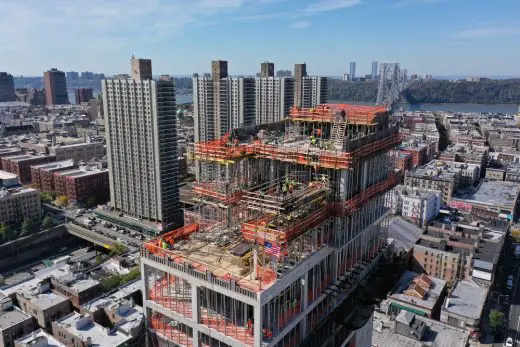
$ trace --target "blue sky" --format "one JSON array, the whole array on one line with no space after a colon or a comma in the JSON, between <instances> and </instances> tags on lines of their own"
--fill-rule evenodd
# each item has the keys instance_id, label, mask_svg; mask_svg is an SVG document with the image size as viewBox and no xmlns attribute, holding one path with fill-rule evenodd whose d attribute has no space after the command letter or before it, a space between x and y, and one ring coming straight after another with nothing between
<instances>
[{"instance_id":1,"label":"blue sky","mask_svg":"<svg viewBox=\"0 0 520 347\"><path fill-rule=\"evenodd\" d=\"M129 59L132 54L153 59L154 74L165 73L179 75L210 71L210 60L219 59L229 60L230 74L251 74L259 71L260 62L268 60L275 63L275 69L292 69L294 63L306 62L308 71L313 74L338 76L348 71L348 61L356 61L358 74L369 73L371 61L399 62L411 73L442 75L520 75L520 0L209 0L0 0L0 70L15 74L40 75L48 68L55 67L64 70L104 72L108 74L129 72Z\"/></svg>"}]
</instances>

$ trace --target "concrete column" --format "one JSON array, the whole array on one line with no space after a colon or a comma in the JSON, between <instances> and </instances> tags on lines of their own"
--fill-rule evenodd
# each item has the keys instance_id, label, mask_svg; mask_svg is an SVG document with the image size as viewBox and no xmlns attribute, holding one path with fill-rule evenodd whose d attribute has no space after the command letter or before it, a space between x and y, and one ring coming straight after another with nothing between
<instances>
[{"instance_id":1,"label":"concrete column","mask_svg":"<svg viewBox=\"0 0 520 347\"><path fill-rule=\"evenodd\" d=\"M262 345L262 323L261 306L259 302L254 308L254 328L253 326L254 332L254 347L261 347Z\"/></svg>"},{"instance_id":2,"label":"concrete column","mask_svg":"<svg viewBox=\"0 0 520 347\"><path fill-rule=\"evenodd\" d=\"M301 305L303 313L307 308L308 304L308 292L310 288L308 284L308 272L306 272L303 277L303 284L301 294L302 292ZM305 316L301 321L300 329L301 333L301 336L302 340L306 337L307 333L307 319Z\"/></svg>"},{"instance_id":3,"label":"concrete column","mask_svg":"<svg viewBox=\"0 0 520 347\"><path fill-rule=\"evenodd\" d=\"M191 290L192 308L192 320L197 324L199 324L200 320L199 319L200 315L199 306L200 308L199 299L199 287L191 283L191 287L192 291ZM193 347L198 347L200 346L199 339L199 331L194 326L193 331Z\"/></svg>"}]
</instances>

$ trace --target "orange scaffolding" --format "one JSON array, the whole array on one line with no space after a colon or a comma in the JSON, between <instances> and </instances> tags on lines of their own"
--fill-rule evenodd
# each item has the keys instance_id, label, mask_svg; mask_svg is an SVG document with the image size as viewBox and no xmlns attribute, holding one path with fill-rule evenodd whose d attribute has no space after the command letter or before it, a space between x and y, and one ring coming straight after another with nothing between
<instances>
[{"instance_id":1,"label":"orange scaffolding","mask_svg":"<svg viewBox=\"0 0 520 347\"><path fill-rule=\"evenodd\" d=\"M193 187L193 192L197 195L203 198L209 197L217 200L227 205L235 204L240 201L244 193L242 190L227 191L224 185L213 182L207 183L197 182Z\"/></svg>"},{"instance_id":2,"label":"orange scaffolding","mask_svg":"<svg viewBox=\"0 0 520 347\"><path fill-rule=\"evenodd\" d=\"M213 161L224 163L232 163L237 159L252 155L269 159L305 165L310 165L334 169L348 169L356 161L366 156L383 150L392 148L400 142L400 138L398 134L394 134L385 138L363 146L351 152L338 152L314 149L307 149L299 147L292 147L268 144L256 143L249 143L236 146L227 144L217 140L208 142L195 144L194 151L195 158L200 160Z\"/></svg>"},{"instance_id":3,"label":"orange scaffolding","mask_svg":"<svg viewBox=\"0 0 520 347\"><path fill-rule=\"evenodd\" d=\"M398 184L398 175L392 172L387 179L376 184L370 187L343 203L337 204L327 204L313 212L307 216L288 226L278 229L266 227L269 225L270 219L267 217L243 223L241 231L245 240L261 243L265 241L271 242L280 245L293 239L305 232L317 226L329 218L335 216L343 216L354 213L360 208L369 200L380 194L384 193Z\"/></svg>"},{"instance_id":4,"label":"orange scaffolding","mask_svg":"<svg viewBox=\"0 0 520 347\"><path fill-rule=\"evenodd\" d=\"M293 107L290 111L290 118L294 121L317 122L332 122L340 120L347 122L350 124L369 125L375 124L377 116L387 113L387 107L344 104L323 104L313 108L305 108ZM345 119L340 119L341 111L345 112Z\"/></svg>"}]
</instances>

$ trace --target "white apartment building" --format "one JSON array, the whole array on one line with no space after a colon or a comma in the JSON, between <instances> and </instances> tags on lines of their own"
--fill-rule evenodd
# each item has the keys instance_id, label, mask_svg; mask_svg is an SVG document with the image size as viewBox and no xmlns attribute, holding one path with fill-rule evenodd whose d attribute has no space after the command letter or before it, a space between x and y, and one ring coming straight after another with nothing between
<instances>
[{"instance_id":1,"label":"white apartment building","mask_svg":"<svg viewBox=\"0 0 520 347\"><path fill-rule=\"evenodd\" d=\"M162 76L159 80L123 78L103 80L102 85L103 94L108 162L109 171L111 204L118 210L141 219L156 222L159 228L171 228L180 222L180 211L178 181L176 114L175 94L173 79L168 76Z\"/></svg>"},{"instance_id":2,"label":"white apartment building","mask_svg":"<svg viewBox=\"0 0 520 347\"><path fill-rule=\"evenodd\" d=\"M423 189L404 185L397 185L389 194L388 204L394 214L402 215L406 219L410 220L420 226L426 225L439 213L440 209L442 193L436 190Z\"/></svg>"},{"instance_id":3,"label":"white apartment building","mask_svg":"<svg viewBox=\"0 0 520 347\"><path fill-rule=\"evenodd\" d=\"M255 111L255 124L261 124L277 122L286 118L289 113L290 109L294 104L294 79L287 77L261 77L255 79L255 100L256 104Z\"/></svg>"},{"instance_id":4,"label":"white apartment building","mask_svg":"<svg viewBox=\"0 0 520 347\"><path fill-rule=\"evenodd\" d=\"M320 104L324 104L328 102L328 81L326 77L314 76L306 76L302 78L302 85L303 89L302 96L301 107L306 108L314 107Z\"/></svg>"},{"instance_id":5,"label":"white apartment building","mask_svg":"<svg viewBox=\"0 0 520 347\"><path fill-rule=\"evenodd\" d=\"M11 188L7 189L3 188L0 191L0 224L12 225L21 223L25 219L30 219L34 221L39 221L41 214L41 208L40 195L38 190L31 188L19 187L21 188Z\"/></svg>"}]
</instances>

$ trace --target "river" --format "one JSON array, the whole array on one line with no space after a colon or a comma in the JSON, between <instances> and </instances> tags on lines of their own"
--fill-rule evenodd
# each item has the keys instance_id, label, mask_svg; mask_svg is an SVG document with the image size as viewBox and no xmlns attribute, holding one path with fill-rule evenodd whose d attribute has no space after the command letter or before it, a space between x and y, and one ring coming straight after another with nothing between
<instances>
[{"instance_id":1,"label":"river","mask_svg":"<svg viewBox=\"0 0 520 347\"><path fill-rule=\"evenodd\" d=\"M476 113L480 112L487 113L506 113L511 114L519 112L519 105L515 104L480 104L458 103L438 103L410 104L403 103L398 106L404 110L411 111L417 111L421 110L426 111L448 111L466 113ZM371 103L350 101L334 100L329 103L345 103L358 104L373 105L376 103Z\"/></svg>"}]
</instances>

